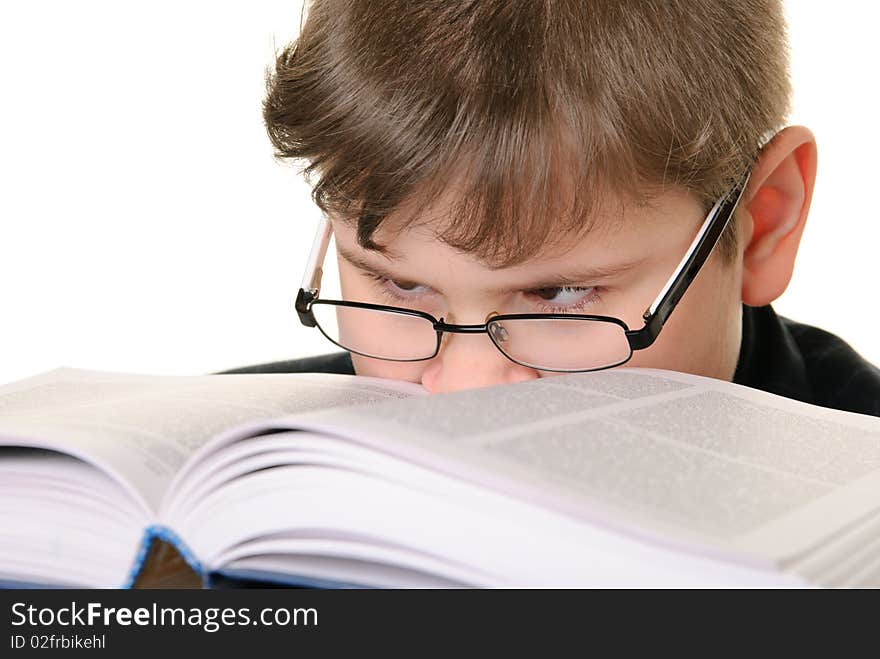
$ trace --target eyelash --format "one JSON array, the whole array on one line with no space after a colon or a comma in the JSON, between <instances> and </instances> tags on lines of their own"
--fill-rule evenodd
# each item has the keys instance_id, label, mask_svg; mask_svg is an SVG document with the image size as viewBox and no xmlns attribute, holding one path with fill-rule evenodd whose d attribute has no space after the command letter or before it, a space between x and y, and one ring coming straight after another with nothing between
<instances>
[{"instance_id":1,"label":"eyelash","mask_svg":"<svg viewBox=\"0 0 880 659\"><path fill-rule=\"evenodd\" d=\"M575 304L567 306L538 303L538 313L555 313L560 314L578 312L584 310L589 306L596 304L601 298L598 287L559 286L551 288L557 288L561 291L589 290L590 294L581 299ZM365 272L364 275L378 284L380 292L394 305L411 303L420 298L419 294L406 296L396 293L389 285L396 286L395 282L381 275ZM534 293L534 291L526 291L526 293Z\"/></svg>"},{"instance_id":2,"label":"eyelash","mask_svg":"<svg viewBox=\"0 0 880 659\"><path fill-rule=\"evenodd\" d=\"M589 293L583 297L575 304L564 306L558 306L543 304L538 305L541 313L555 313L560 314L584 311L587 307L592 306L599 302L601 298L598 287L559 286L553 288L557 288L561 291L589 291Z\"/></svg>"}]
</instances>

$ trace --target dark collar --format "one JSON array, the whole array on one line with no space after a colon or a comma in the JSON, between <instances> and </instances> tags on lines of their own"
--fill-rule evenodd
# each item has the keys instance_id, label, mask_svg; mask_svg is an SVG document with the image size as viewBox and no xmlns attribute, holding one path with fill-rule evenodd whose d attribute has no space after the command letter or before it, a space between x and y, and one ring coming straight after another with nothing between
<instances>
[{"instance_id":1,"label":"dark collar","mask_svg":"<svg viewBox=\"0 0 880 659\"><path fill-rule=\"evenodd\" d=\"M754 307L743 305L742 322L742 343L733 382L809 403L815 402L813 392L804 358L798 345L788 329L770 306Z\"/></svg>"}]
</instances>

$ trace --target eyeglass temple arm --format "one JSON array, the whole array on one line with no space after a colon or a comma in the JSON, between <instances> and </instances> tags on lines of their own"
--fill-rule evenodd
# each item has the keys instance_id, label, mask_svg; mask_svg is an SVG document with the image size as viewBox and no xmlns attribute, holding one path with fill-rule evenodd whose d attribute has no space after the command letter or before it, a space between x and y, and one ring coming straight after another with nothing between
<instances>
[{"instance_id":1,"label":"eyeglass temple arm","mask_svg":"<svg viewBox=\"0 0 880 659\"><path fill-rule=\"evenodd\" d=\"M299 292L295 302L295 306L301 321L305 325L312 327L316 325L314 317L308 305L312 301L317 298L320 288L323 273L322 268L332 232L332 227L326 214L322 213L307 263Z\"/></svg>"},{"instance_id":2,"label":"eyeglass temple arm","mask_svg":"<svg viewBox=\"0 0 880 659\"><path fill-rule=\"evenodd\" d=\"M731 220L750 176L748 172L738 185L731 189L726 196L716 202L691 245L674 272L660 293L643 315L644 328L626 333L633 350L646 348L653 343L669 316L708 258L724 230Z\"/></svg>"}]
</instances>

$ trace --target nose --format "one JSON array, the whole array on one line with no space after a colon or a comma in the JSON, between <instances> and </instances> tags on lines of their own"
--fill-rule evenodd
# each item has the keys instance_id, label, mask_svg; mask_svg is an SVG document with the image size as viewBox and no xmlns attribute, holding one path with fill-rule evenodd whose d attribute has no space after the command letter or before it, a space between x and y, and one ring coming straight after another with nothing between
<instances>
[{"instance_id":1,"label":"nose","mask_svg":"<svg viewBox=\"0 0 880 659\"><path fill-rule=\"evenodd\" d=\"M512 362L497 349L486 334L468 334L446 333L438 355L432 359L422 373L421 384L431 393L449 392L536 379L540 376L536 370Z\"/></svg>"}]
</instances>

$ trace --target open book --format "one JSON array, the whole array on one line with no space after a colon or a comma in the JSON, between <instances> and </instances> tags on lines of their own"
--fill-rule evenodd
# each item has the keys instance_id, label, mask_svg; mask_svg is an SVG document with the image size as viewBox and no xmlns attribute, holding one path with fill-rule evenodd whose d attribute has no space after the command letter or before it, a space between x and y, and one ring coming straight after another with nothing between
<instances>
[{"instance_id":1,"label":"open book","mask_svg":"<svg viewBox=\"0 0 880 659\"><path fill-rule=\"evenodd\" d=\"M811 406L725 382L665 371L630 368L557 377L429 397L418 385L357 376L310 374L159 376L96 372L62 368L0 387L0 584L129 587L138 577L149 548L159 539L173 544L206 584L233 579L317 586L433 587L591 586L880 586L880 419Z\"/></svg>"}]
</instances>

